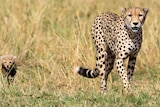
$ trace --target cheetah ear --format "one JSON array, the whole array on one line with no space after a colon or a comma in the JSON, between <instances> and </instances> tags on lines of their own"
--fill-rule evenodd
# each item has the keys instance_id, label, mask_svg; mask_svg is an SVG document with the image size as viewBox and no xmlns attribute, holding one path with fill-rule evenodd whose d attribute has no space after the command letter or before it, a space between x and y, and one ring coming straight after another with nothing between
<instances>
[{"instance_id":1,"label":"cheetah ear","mask_svg":"<svg viewBox=\"0 0 160 107\"><path fill-rule=\"evenodd\" d=\"M146 15L149 11L149 9L148 8L143 8L143 10L145 13Z\"/></svg>"},{"instance_id":2,"label":"cheetah ear","mask_svg":"<svg viewBox=\"0 0 160 107\"><path fill-rule=\"evenodd\" d=\"M122 7L121 6L121 10L122 14L124 14L126 10L126 8Z\"/></svg>"},{"instance_id":3,"label":"cheetah ear","mask_svg":"<svg viewBox=\"0 0 160 107\"><path fill-rule=\"evenodd\" d=\"M13 56L13 58L15 61L17 57L15 56Z\"/></svg>"}]
</instances>

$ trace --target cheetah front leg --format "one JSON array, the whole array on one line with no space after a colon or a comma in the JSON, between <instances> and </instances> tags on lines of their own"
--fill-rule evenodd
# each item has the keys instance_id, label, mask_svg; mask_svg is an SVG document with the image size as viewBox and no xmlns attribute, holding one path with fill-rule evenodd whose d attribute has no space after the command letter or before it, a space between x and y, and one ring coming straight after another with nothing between
<instances>
[{"instance_id":1,"label":"cheetah front leg","mask_svg":"<svg viewBox=\"0 0 160 107\"><path fill-rule=\"evenodd\" d=\"M124 91L127 92L128 92L130 88L130 84L127 77L127 73L124 66L124 62L123 58L116 58L116 66L119 74L121 78L124 85Z\"/></svg>"},{"instance_id":2,"label":"cheetah front leg","mask_svg":"<svg viewBox=\"0 0 160 107\"><path fill-rule=\"evenodd\" d=\"M135 66L136 62L136 56L133 56L129 58L128 67L128 73L127 74L129 82L132 78Z\"/></svg>"}]
</instances>

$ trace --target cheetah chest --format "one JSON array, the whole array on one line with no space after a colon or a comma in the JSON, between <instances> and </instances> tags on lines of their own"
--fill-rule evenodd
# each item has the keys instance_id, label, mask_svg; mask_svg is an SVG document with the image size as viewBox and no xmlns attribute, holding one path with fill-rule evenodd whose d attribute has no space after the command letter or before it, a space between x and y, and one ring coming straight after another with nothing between
<instances>
[{"instance_id":1,"label":"cheetah chest","mask_svg":"<svg viewBox=\"0 0 160 107\"><path fill-rule=\"evenodd\" d=\"M133 56L137 55L141 47L142 39L141 34L136 33L131 35L132 34L125 33L125 35L120 35L117 37L117 41L115 46L116 54L118 55L115 55L123 58L125 58L129 56Z\"/></svg>"},{"instance_id":2,"label":"cheetah chest","mask_svg":"<svg viewBox=\"0 0 160 107\"><path fill-rule=\"evenodd\" d=\"M125 29L123 29L125 30L118 33L114 32L114 34L112 34L112 35L108 37L107 44L110 49L111 50L112 50L117 57L123 58L127 58L128 56L132 56L137 55L141 47L142 40L142 36L141 31L136 33L130 32Z\"/></svg>"}]
</instances>

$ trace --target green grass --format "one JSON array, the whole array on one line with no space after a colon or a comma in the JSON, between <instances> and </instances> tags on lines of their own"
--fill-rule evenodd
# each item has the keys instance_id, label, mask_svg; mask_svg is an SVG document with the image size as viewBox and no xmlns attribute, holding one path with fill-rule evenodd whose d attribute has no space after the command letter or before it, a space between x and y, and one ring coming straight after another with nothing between
<instances>
[{"instance_id":1,"label":"green grass","mask_svg":"<svg viewBox=\"0 0 160 107\"><path fill-rule=\"evenodd\" d=\"M16 77L13 85L8 88L4 86L0 82L0 106L6 107L10 106L11 107L42 107L46 106L65 107L116 107L156 107L160 106L159 96L160 98L160 84L159 86L160 78L160 35L160 16L159 9L160 1L156 0L140 0L135 2L134 0L127 1L121 0L109 0L105 1L89 0L15 0L0 0L0 50L1 48L0 55L9 54L17 55L17 60L18 68ZM90 31L94 18L101 13L109 11L121 15L120 7L130 7L133 6L148 7L150 10L143 28L143 42L142 47L138 56L136 67L132 84L132 91L128 94L122 94L123 84L115 68L108 79L108 94L104 95L100 94L100 83L99 78L91 79L84 78L73 72L76 66L80 66L81 65L90 68L94 68L95 64L95 49L90 35Z\"/></svg>"},{"instance_id":2,"label":"green grass","mask_svg":"<svg viewBox=\"0 0 160 107\"><path fill-rule=\"evenodd\" d=\"M89 107L93 107L91 106L98 107L103 107L107 106L118 107L145 107L143 106L152 107L158 107L160 104L160 98L159 100L160 94L159 84L160 78L158 74L158 73L160 69L153 69L155 70L151 70L145 71L145 75L144 76L144 72L136 72L131 92L127 94L123 94L122 91L122 84L119 84L120 80L118 77L114 79L112 86L109 86L109 91L107 95L99 94L101 93L97 90L91 89L90 90L78 89L76 92L70 93L61 92L53 89L52 91L45 91L47 90L41 91L40 89L36 91L32 89L32 92L28 93L27 93L16 85L9 87L11 88L5 87L1 88L0 99L1 97L1 102L0 106L33 106L37 107L42 106L48 107L49 106L54 106L77 107L85 107L83 106ZM114 76L117 76L117 73L113 73Z\"/></svg>"}]
</instances>

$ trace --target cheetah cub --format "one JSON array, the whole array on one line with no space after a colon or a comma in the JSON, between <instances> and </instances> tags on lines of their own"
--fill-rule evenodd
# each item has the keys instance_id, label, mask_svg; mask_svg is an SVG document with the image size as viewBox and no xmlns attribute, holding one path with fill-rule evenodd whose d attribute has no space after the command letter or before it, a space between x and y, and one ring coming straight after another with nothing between
<instances>
[{"instance_id":1,"label":"cheetah cub","mask_svg":"<svg viewBox=\"0 0 160 107\"><path fill-rule=\"evenodd\" d=\"M16 65L15 60L16 62L16 56L12 55L3 55L2 57L1 55L2 69L2 80L3 82L8 84L9 86L12 82L13 83L15 75L16 75Z\"/></svg>"}]
</instances>

